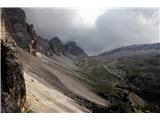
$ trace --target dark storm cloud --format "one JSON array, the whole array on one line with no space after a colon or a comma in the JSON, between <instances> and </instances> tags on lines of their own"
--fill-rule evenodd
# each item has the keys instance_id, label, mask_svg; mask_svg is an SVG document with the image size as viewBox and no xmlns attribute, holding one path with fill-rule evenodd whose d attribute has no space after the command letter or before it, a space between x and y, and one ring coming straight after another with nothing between
<instances>
[{"instance_id":1,"label":"dark storm cloud","mask_svg":"<svg viewBox=\"0 0 160 120\"><path fill-rule=\"evenodd\" d=\"M157 22L159 18L158 15L158 9L157 11L152 9L138 9L140 10L134 9L130 9L126 10L122 9L117 9L119 10L110 10L103 14L103 16L99 17L96 24L97 24L97 28L96 28L103 41L103 43L105 43L107 44L102 47L104 49L101 51L109 50L109 49L121 46L124 46L132 44L140 44L147 43L158 42L159 36L158 37L159 32L158 27L159 29Z\"/></svg>"},{"instance_id":2,"label":"dark storm cloud","mask_svg":"<svg viewBox=\"0 0 160 120\"><path fill-rule=\"evenodd\" d=\"M50 39L55 36L59 36L63 42L70 40L76 41L88 54L92 55L109 50L115 48L128 45L134 44L138 44L158 42L159 38L159 10L150 8L146 9L132 9L128 8L122 9L109 9L104 12L101 16L99 16L95 22L95 25L91 27L84 24L81 20L78 14L77 10L73 9L43 8L32 8L34 9L28 8L24 8L27 17L27 21L34 24L37 33L43 37Z\"/></svg>"},{"instance_id":3,"label":"dark storm cloud","mask_svg":"<svg viewBox=\"0 0 160 120\"><path fill-rule=\"evenodd\" d=\"M27 20L29 23L33 23L37 33L46 38L50 38L56 36L54 35L59 35L67 32L68 35L71 30L72 32L73 20L74 16L76 16L75 11L74 11L70 9L62 9L40 8L26 8L23 10L25 10L27 18Z\"/></svg>"}]
</instances>

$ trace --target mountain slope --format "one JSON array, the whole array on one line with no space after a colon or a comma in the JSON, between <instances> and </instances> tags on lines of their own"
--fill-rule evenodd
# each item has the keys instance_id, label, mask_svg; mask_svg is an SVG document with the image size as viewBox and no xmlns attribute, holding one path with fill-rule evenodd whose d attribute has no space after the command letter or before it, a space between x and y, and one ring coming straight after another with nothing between
<instances>
[{"instance_id":1,"label":"mountain slope","mask_svg":"<svg viewBox=\"0 0 160 120\"><path fill-rule=\"evenodd\" d=\"M159 112L160 110L160 105L158 101L160 100L160 94L159 90L160 84L160 77L159 73L160 69L160 45L158 42L157 44L153 44L133 46L125 47L114 50L110 52L107 52L98 56L87 58L82 59L79 63L79 65L82 69L82 72L88 76L88 79L92 80L92 81L97 84L92 88L98 88L96 92L105 98L109 100L112 104L111 111L124 112L131 112L135 111L135 112L149 110L152 112ZM136 94L140 99L134 102L129 98L133 98L135 97L130 97L130 95L134 95L132 93ZM137 102L141 101L143 100L144 101L139 103L146 103L144 104L137 104ZM120 110L114 110L116 109L114 108L118 109ZM133 108L129 110L128 108ZM114 105L117 104L117 106Z\"/></svg>"},{"instance_id":2,"label":"mountain slope","mask_svg":"<svg viewBox=\"0 0 160 120\"><path fill-rule=\"evenodd\" d=\"M42 91L39 93L44 93L45 95L45 90L43 92L42 85L46 90L47 88L50 92L52 88L52 92L56 91L64 96L64 94L66 94L65 98L66 98L70 100L72 99L70 98L76 99L73 97L80 97L82 100L78 102L82 102L83 99L86 100L90 101L96 104L101 106L105 106L108 105L108 102L97 95L88 89L87 85L81 81L80 81L78 76L80 76L77 71L74 70L79 68L73 65L75 64L69 63L72 64L73 68L69 67L57 63L59 63L59 62L49 58L39 53L39 56L35 57L20 49L19 50L19 55L24 67L26 83L27 91L27 97L32 96L29 94L34 94L35 98L38 99L39 102L43 102L42 96L39 96L38 91ZM53 104L53 110L54 108L54 104L55 104L60 107L63 106L65 105L65 102L59 103L60 100L61 102L62 97L59 98L53 94L50 95L45 98L50 100L46 100L45 102L50 102L50 104ZM70 106L69 103L64 107L64 111L63 110L59 111L60 108L58 108L52 111L46 110L48 111L42 111L42 112L79 112L72 109L70 109L71 105ZM39 107L34 107L36 104L36 100L33 104L34 99L30 98L28 98L28 103L31 107L32 110L36 112L41 112L37 111ZM44 109L48 109L52 106L48 104L44 108ZM84 110L79 106L80 107L76 109L81 109L78 111L84 112ZM34 87L32 86L37 86L35 90L30 89ZM75 101L71 103L74 103L77 107L78 105ZM56 103L53 99L54 99L58 100L57 101ZM31 79L36 82L31 82L32 80ZM68 96L72 98L66 97ZM30 101L32 101L32 103L29 102ZM41 86L42 87L38 87L39 86ZM67 110L68 107L68 111Z\"/></svg>"},{"instance_id":3,"label":"mountain slope","mask_svg":"<svg viewBox=\"0 0 160 120\"><path fill-rule=\"evenodd\" d=\"M152 53L160 51L160 43L152 43L154 44L149 44L137 45L133 45L119 48L112 50L108 52L105 52L99 55L99 56L103 57L108 56L106 57L113 56L117 57L120 56L132 56L136 55L149 54L149 53L152 54Z\"/></svg>"},{"instance_id":4,"label":"mountain slope","mask_svg":"<svg viewBox=\"0 0 160 120\"><path fill-rule=\"evenodd\" d=\"M53 112L90 112L90 111L79 105L73 100L57 90L51 85L46 83L46 81L38 76L36 75L30 75L30 73L25 73L24 76L26 81L27 93L27 103L29 107L32 111L33 112L46 112L44 113ZM46 84L43 83L45 82Z\"/></svg>"}]
</instances>

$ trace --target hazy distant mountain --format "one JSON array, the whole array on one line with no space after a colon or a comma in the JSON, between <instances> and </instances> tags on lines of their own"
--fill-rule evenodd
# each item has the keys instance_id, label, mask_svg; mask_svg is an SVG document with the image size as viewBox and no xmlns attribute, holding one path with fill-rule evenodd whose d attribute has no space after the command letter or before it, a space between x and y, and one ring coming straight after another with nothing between
<instances>
[{"instance_id":1,"label":"hazy distant mountain","mask_svg":"<svg viewBox=\"0 0 160 120\"><path fill-rule=\"evenodd\" d=\"M118 48L108 52L105 52L99 55L100 56L126 56L139 55L148 53L152 53L151 54L155 52L160 52L160 43L156 43L152 44L148 44L138 45L134 45Z\"/></svg>"}]
</instances>

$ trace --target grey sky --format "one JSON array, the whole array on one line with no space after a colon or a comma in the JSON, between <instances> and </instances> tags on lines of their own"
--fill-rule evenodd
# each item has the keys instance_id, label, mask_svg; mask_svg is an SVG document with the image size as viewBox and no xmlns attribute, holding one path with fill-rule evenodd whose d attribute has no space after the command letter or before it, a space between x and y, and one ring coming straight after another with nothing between
<instances>
[{"instance_id":1,"label":"grey sky","mask_svg":"<svg viewBox=\"0 0 160 120\"><path fill-rule=\"evenodd\" d=\"M83 10L83 11L76 9L54 8L25 8L26 15L28 23L33 24L37 33L38 34L43 37L49 39L57 35L64 43L68 41L72 40L77 42L79 46L83 48L88 55L94 55L115 48L128 45L135 44L139 44L159 42L159 9L153 8L155 9L149 8L138 8L130 9L132 8L109 9L103 9L102 12L97 12L98 10Z\"/></svg>"}]
</instances>

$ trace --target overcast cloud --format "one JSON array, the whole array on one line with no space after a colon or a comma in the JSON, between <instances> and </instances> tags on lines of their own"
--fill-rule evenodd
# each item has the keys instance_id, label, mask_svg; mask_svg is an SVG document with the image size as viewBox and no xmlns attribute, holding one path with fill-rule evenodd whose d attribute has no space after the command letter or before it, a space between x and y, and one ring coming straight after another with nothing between
<instances>
[{"instance_id":1,"label":"overcast cloud","mask_svg":"<svg viewBox=\"0 0 160 120\"><path fill-rule=\"evenodd\" d=\"M94 25L87 25L80 16L77 9L44 8L25 8L27 22L32 23L34 26L37 33L38 34L43 37L49 39L57 35L64 43L68 41L76 41L80 47L84 49L87 54L93 55L119 47L134 44L140 44L160 42L159 39L159 10L150 8L146 9L135 8L133 9L129 8L119 9L110 9L104 10L103 14L99 15L95 21Z\"/></svg>"}]
</instances>

